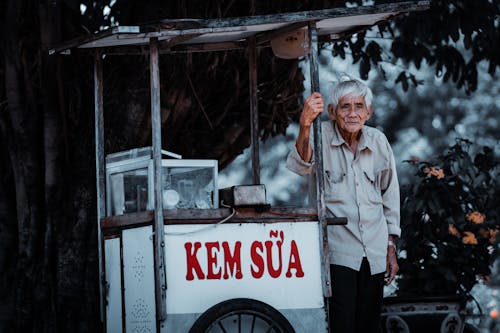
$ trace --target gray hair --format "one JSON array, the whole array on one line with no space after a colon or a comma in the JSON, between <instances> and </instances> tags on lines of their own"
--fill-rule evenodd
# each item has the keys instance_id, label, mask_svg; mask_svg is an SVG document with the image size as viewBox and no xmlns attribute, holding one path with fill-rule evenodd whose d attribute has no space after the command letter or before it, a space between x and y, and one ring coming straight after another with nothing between
<instances>
[{"instance_id":1,"label":"gray hair","mask_svg":"<svg viewBox=\"0 0 500 333\"><path fill-rule=\"evenodd\" d=\"M373 98L373 94L370 88L364 83L352 77L347 75L343 75L340 79L338 83L333 87L331 94L331 102L334 110L336 109L339 101L342 97L347 96L363 96L367 108L371 106Z\"/></svg>"}]
</instances>

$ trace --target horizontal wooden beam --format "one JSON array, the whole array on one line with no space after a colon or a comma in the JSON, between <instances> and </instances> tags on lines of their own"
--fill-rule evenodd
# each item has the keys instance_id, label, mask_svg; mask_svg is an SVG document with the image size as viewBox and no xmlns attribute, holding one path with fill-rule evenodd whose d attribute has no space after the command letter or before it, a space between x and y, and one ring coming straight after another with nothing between
<instances>
[{"instance_id":1,"label":"horizontal wooden beam","mask_svg":"<svg viewBox=\"0 0 500 333\"><path fill-rule=\"evenodd\" d=\"M253 208L236 208L236 214L225 223L266 223L289 222L305 222L318 220L316 209L312 208L280 207L276 207L261 212L257 209ZM170 209L164 211L164 225L179 224L214 224L231 215L232 211L228 208L223 208L219 209ZM101 227L106 234L110 233L106 231L118 230L122 229L147 225L151 225L154 219L153 211L144 211L142 212L132 213L116 216L106 217L101 219ZM327 217L328 225L343 225L347 223L347 219L340 217Z\"/></svg>"},{"instance_id":2,"label":"horizontal wooden beam","mask_svg":"<svg viewBox=\"0 0 500 333\"><path fill-rule=\"evenodd\" d=\"M214 19L195 20L199 27L212 28L216 28L240 26L249 26L262 24L266 24L290 22L302 22L315 21L340 17L384 13L415 11L420 11L428 9L430 5L430 1L407 1L403 2L379 4L373 6L343 7L315 10L304 11L252 16Z\"/></svg>"}]
</instances>

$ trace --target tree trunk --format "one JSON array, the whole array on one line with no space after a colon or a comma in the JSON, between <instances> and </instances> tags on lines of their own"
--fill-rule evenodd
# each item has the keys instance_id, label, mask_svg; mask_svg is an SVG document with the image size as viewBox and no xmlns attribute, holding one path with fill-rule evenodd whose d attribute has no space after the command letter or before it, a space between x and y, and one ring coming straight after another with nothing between
<instances>
[{"instance_id":1,"label":"tree trunk","mask_svg":"<svg viewBox=\"0 0 500 333\"><path fill-rule=\"evenodd\" d=\"M0 106L0 138L4 143L0 149L0 233L0 332L95 332L100 330L99 309L95 195L93 100L91 57L74 54L70 57L48 56L48 47L71 36L61 35L73 31L79 20L67 12L62 1L8 0L0 5L0 13L4 37L1 41L0 73L3 77ZM165 135L164 148L178 152L189 158L216 158L222 168L249 146L248 71L243 52L187 56L168 56L162 70L162 118ZM104 88L107 97L117 96L115 100L106 99L106 153L150 144L149 98L146 60L141 67L136 58L125 60L109 57L106 59ZM273 61L269 49L259 54L263 74L258 80L263 83L260 96L261 110L261 126L266 134L284 133L290 114L298 111L298 97L302 91L302 77L295 61ZM128 61L142 73L133 77L115 68L124 68ZM278 93L283 99L274 100Z\"/></svg>"},{"instance_id":2,"label":"tree trunk","mask_svg":"<svg viewBox=\"0 0 500 333\"><path fill-rule=\"evenodd\" d=\"M68 111L80 111L81 104L69 109L64 97L66 90L79 90L81 82L76 82L76 88L63 83L64 77L62 68L64 64L61 57L48 57L48 47L61 40L62 3L57 1L44 1L40 2L9 0L4 15L4 31L10 31L3 40L2 51L4 69L5 97L8 103L0 120L2 136L5 141L9 158L2 182L6 191L0 195L0 218L3 222L0 232L2 243L0 266L6 269L2 277L0 293L9 305L0 304L0 328L16 332L97 331L99 326L96 289L97 283L95 216L91 213L93 205L92 170L87 163L81 163L83 167L70 167L93 155L89 145L79 145L68 141L82 139L69 136ZM8 195L15 192L15 211ZM71 63L70 76L80 68ZM78 127L81 121L77 116L73 125ZM16 222L17 229L11 228L13 218ZM79 147L71 152L69 146ZM14 321L8 318L13 315Z\"/></svg>"},{"instance_id":3,"label":"tree trunk","mask_svg":"<svg viewBox=\"0 0 500 333\"><path fill-rule=\"evenodd\" d=\"M5 137L0 133L0 225L0 273L0 305L0 332L8 332L13 325L14 309L12 305L14 304L14 295L12 286L15 280L14 275L17 259L17 227L15 209L15 193L11 164L8 156ZM1 125L0 132L4 132Z\"/></svg>"},{"instance_id":4,"label":"tree trunk","mask_svg":"<svg viewBox=\"0 0 500 333\"><path fill-rule=\"evenodd\" d=\"M10 32L5 41L4 52L6 96L8 101L7 115L4 126L9 154L11 158L16 192L17 236L17 265L15 275L15 285L13 289L15 302L15 326L18 331L32 331L32 323L37 320L35 316L35 304L41 300L45 291L43 286L38 285L40 269L41 249L43 245L43 191L42 156L41 137L42 129L40 125L42 121L37 103L36 86L38 82L36 65L37 59L28 59L27 54L32 57L37 55L29 52L25 53L29 48L37 47L36 41L20 34L20 29L34 29L35 25L30 20L36 12L27 2L9 1L5 23Z\"/></svg>"}]
</instances>

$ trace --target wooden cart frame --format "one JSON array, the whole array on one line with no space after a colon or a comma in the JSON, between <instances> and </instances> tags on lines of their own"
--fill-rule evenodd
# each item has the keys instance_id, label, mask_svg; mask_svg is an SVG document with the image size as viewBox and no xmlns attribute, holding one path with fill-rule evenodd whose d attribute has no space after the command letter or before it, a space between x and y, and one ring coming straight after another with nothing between
<instances>
[{"instance_id":1,"label":"wooden cart frame","mask_svg":"<svg viewBox=\"0 0 500 333\"><path fill-rule=\"evenodd\" d=\"M69 54L73 51L81 50L90 51L94 56L95 132L95 149L97 204L97 228L98 232L101 318L105 323L105 298L106 278L104 274L104 235L110 230L145 224L152 224L153 236L157 332L167 316L166 299L167 291L166 278L164 225L170 223L180 223L184 220L199 219L200 223L212 223L229 212L225 208L207 212L191 211L171 213L162 206L161 185L161 140L159 55L163 54L224 51L248 49L249 80L252 168L253 184L260 184L258 101L257 96L257 48L270 47L270 42L273 38L304 27L308 28L309 54L311 91L319 91L318 56L319 43L336 41L404 13L424 10L429 7L429 1L410 1L352 8L340 8L222 19L166 20L158 23L139 26L116 26L89 37L70 41L50 50L50 54ZM103 102L103 55L131 55L149 55L150 64L151 114L152 131L154 210L138 214L106 217L105 182L105 166ZM286 213L299 213L287 220L301 220L296 216L313 216L319 223L322 291L325 298L331 296L328 250L327 225L347 223L344 218L327 218L325 206L323 177L316 177L316 209L297 209ZM320 118L315 120L313 133L316 174L323 174ZM239 217L259 221L279 221L279 217L243 212Z\"/></svg>"}]
</instances>

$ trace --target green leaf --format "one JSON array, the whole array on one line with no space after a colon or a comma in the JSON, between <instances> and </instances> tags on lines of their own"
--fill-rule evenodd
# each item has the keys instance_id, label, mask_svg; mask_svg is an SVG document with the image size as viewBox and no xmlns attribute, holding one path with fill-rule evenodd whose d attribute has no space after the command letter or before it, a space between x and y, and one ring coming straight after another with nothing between
<instances>
[{"instance_id":1,"label":"green leaf","mask_svg":"<svg viewBox=\"0 0 500 333\"><path fill-rule=\"evenodd\" d=\"M381 49L377 42L371 41L367 46L365 51L366 53L370 58L370 59L375 66L378 62L382 61L381 54Z\"/></svg>"},{"instance_id":2,"label":"green leaf","mask_svg":"<svg viewBox=\"0 0 500 333\"><path fill-rule=\"evenodd\" d=\"M405 49L405 45L403 41L400 37L396 38L395 38L391 46L391 51L395 57L400 58L402 58Z\"/></svg>"},{"instance_id":3,"label":"green leaf","mask_svg":"<svg viewBox=\"0 0 500 333\"><path fill-rule=\"evenodd\" d=\"M345 59L346 56L345 51L346 44L343 42L336 42L338 43L334 43L333 46L332 53L335 58L335 56L339 56L343 59Z\"/></svg>"},{"instance_id":4,"label":"green leaf","mask_svg":"<svg viewBox=\"0 0 500 333\"><path fill-rule=\"evenodd\" d=\"M409 87L408 83L408 79L405 71L402 71L398 76L395 81L396 84L400 82L401 82L403 90L406 91L407 91Z\"/></svg>"},{"instance_id":5,"label":"green leaf","mask_svg":"<svg viewBox=\"0 0 500 333\"><path fill-rule=\"evenodd\" d=\"M366 80L368 79L368 74L370 70L371 67L369 58L365 56L363 56L360 63L359 70L361 79Z\"/></svg>"}]
</instances>

